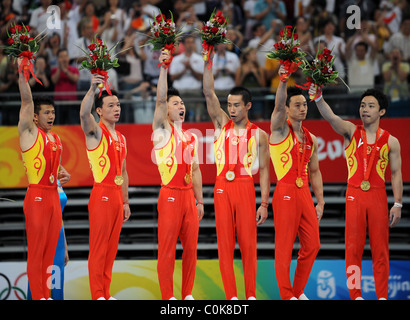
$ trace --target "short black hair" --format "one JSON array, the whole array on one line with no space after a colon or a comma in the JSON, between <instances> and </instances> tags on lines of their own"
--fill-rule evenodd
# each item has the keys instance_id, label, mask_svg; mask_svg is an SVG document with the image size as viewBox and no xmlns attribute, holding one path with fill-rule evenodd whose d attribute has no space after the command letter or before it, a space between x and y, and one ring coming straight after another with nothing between
<instances>
[{"instance_id":1,"label":"short black hair","mask_svg":"<svg viewBox=\"0 0 410 320\"><path fill-rule=\"evenodd\" d=\"M367 89L362 95L360 99L360 104L364 97L369 96L373 96L378 101L380 108L380 110L385 109L387 114L387 110L389 105L389 100L387 96L381 90L373 88L369 89Z\"/></svg>"},{"instance_id":2,"label":"short black hair","mask_svg":"<svg viewBox=\"0 0 410 320\"><path fill-rule=\"evenodd\" d=\"M176 96L180 97L181 98L180 94L178 90L172 87L170 87L167 92L167 103L171 97Z\"/></svg>"},{"instance_id":3,"label":"short black hair","mask_svg":"<svg viewBox=\"0 0 410 320\"><path fill-rule=\"evenodd\" d=\"M302 89L299 88L294 86L291 86L287 88L287 97L285 105L288 106L289 106L290 100L293 96L303 95L303 93Z\"/></svg>"},{"instance_id":4,"label":"short black hair","mask_svg":"<svg viewBox=\"0 0 410 320\"><path fill-rule=\"evenodd\" d=\"M250 101L251 103L252 97L251 92L246 88L244 87L236 86L230 90L229 95L241 95L245 105L247 105Z\"/></svg>"},{"instance_id":5,"label":"short black hair","mask_svg":"<svg viewBox=\"0 0 410 320\"><path fill-rule=\"evenodd\" d=\"M50 97L49 96L41 95L42 96L38 96L33 99L34 109L34 113L38 115L41 109L41 105L50 105L54 107L55 109L55 104L54 100Z\"/></svg>"},{"instance_id":6,"label":"short black hair","mask_svg":"<svg viewBox=\"0 0 410 320\"><path fill-rule=\"evenodd\" d=\"M110 94L105 90L102 92L100 97L98 92L96 95L94 101L95 109L100 108L102 108L103 104L103 99L108 96L110 96ZM117 92L115 90L111 90L111 95L119 97L118 96Z\"/></svg>"}]
</instances>

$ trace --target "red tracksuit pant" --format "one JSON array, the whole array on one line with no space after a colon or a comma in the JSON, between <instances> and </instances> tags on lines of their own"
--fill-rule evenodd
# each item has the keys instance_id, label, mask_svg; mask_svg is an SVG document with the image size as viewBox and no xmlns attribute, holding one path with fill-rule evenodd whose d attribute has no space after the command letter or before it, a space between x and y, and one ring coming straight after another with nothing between
<instances>
[{"instance_id":1,"label":"red tracksuit pant","mask_svg":"<svg viewBox=\"0 0 410 320\"><path fill-rule=\"evenodd\" d=\"M50 268L53 264L57 244L60 233L62 217L59 195L56 187L51 187L36 185L29 185L25 199L23 209L25 214L28 254L27 263L27 274L33 300L38 300L42 298L48 299L50 296L50 285L52 269Z\"/></svg>"},{"instance_id":2,"label":"red tracksuit pant","mask_svg":"<svg viewBox=\"0 0 410 320\"><path fill-rule=\"evenodd\" d=\"M123 222L123 203L121 186L115 186L98 184L94 184L90 197L88 208L89 210L89 223L90 227L89 242L89 256L88 261L89 277L91 296L93 300L103 297L107 300L111 296L109 292L111 281L113 264L117 253L120 234Z\"/></svg>"},{"instance_id":3,"label":"red tracksuit pant","mask_svg":"<svg viewBox=\"0 0 410 320\"><path fill-rule=\"evenodd\" d=\"M373 265L373 273L375 281L375 286L377 298L388 298L389 260L389 249L388 245L389 237L389 215L387 198L385 188L378 188L372 187L369 191L365 192L358 188L348 186L346 194L346 201L345 252L345 256L347 280L351 300L361 296L360 284L362 256L366 240L366 230L368 225L368 231L370 243Z\"/></svg>"},{"instance_id":4,"label":"red tracksuit pant","mask_svg":"<svg viewBox=\"0 0 410 320\"><path fill-rule=\"evenodd\" d=\"M254 183L252 179L246 178L235 178L235 180L230 182L223 177L217 177L214 190L215 220L217 233L219 264L226 297L229 300L237 296L237 291L233 265L235 245L235 228L238 242L241 253L245 287L246 298L252 297L256 297L257 246L256 205Z\"/></svg>"},{"instance_id":5,"label":"red tracksuit pant","mask_svg":"<svg viewBox=\"0 0 410 320\"><path fill-rule=\"evenodd\" d=\"M282 300L288 300L293 297L298 297L302 294L308 280L311 270L320 247L319 228L316 211L312 199L310 191L308 187L299 188L295 185L291 184L278 183L275 189L272 203L273 205L275 233L275 265L276 277L280 294ZM298 235L301 247L298 253L297 264L292 287L290 277L290 269L293 247L296 237Z\"/></svg>"},{"instance_id":6,"label":"red tracksuit pant","mask_svg":"<svg viewBox=\"0 0 410 320\"><path fill-rule=\"evenodd\" d=\"M157 209L158 209L158 255L157 270L160 289L163 300L168 300L174 296L173 289L173 276L175 264L176 247L179 236L183 249L182 260L182 279L181 296L183 300L187 295L191 295L194 283L197 258L197 247L199 227L199 220L195 202L194 194L192 189L180 189L163 186L160 190Z\"/></svg>"}]
</instances>

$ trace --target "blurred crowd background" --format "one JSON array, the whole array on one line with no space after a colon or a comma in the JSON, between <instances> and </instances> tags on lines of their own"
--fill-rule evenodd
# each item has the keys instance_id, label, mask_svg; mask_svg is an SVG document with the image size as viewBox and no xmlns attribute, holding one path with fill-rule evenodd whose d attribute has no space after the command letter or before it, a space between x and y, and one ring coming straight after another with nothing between
<instances>
[{"instance_id":1,"label":"blurred crowd background","mask_svg":"<svg viewBox=\"0 0 410 320\"><path fill-rule=\"evenodd\" d=\"M56 124L79 124L78 112L82 98L90 85L91 73L87 70L79 70L87 47L96 36L104 40L109 49L119 42L115 50L121 67L109 70L110 86L119 93L123 109L121 121L127 123L150 123L153 116L157 78L159 74L158 62L159 52L153 50L147 42L150 31L150 23L161 11L169 18L171 10L177 27L188 32L179 45L169 71L169 83L180 91L187 107L186 121L209 121L201 89L203 66L201 40L195 30L201 29L214 9L221 10L229 20L227 35L233 45L217 45L214 59L215 89L222 102L226 101L226 93L236 85L244 86L251 90L253 97L253 106L250 113L251 120L268 120L272 111L278 79L279 61L266 59L267 52L272 51L282 29L287 25L295 26L302 46L309 60L314 56L319 45L331 49L336 57L334 68L348 85L348 89L342 82L325 88L326 99L338 115L345 117L358 117L359 96L366 88L379 87L390 97L389 117L409 117L410 45L410 1L400 0L221 0L56 0L1 0L0 15L0 125L17 125L20 102L17 80L18 72L16 62L4 54L4 47L7 43L7 31L13 23L30 24L32 37L40 33L46 35L36 56L34 68L36 76L42 81L43 85L38 84L34 79L30 79L33 95L47 94L55 98L57 109ZM300 69L290 78L290 85L306 82ZM310 107L309 118L319 118L319 112Z\"/></svg>"}]
</instances>

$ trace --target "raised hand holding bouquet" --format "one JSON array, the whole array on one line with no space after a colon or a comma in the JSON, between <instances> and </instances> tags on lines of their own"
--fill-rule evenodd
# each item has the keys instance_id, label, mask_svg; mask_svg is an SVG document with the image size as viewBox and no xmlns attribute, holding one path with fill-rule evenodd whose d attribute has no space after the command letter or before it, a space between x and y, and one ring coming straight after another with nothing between
<instances>
[{"instance_id":1,"label":"raised hand holding bouquet","mask_svg":"<svg viewBox=\"0 0 410 320\"><path fill-rule=\"evenodd\" d=\"M301 67L306 77L306 82L302 85L295 85L298 87L305 90L309 90L311 102L321 96L323 86L333 83L337 83L336 79L338 78L338 72L333 69L333 65L335 58L331 53L333 52L327 48L323 48L323 50L318 49L316 55L315 59L310 63L305 59Z\"/></svg>"},{"instance_id":2,"label":"raised hand holding bouquet","mask_svg":"<svg viewBox=\"0 0 410 320\"><path fill-rule=\"evenodd\" d=\"M268 53L266 58L280 60L280 63L283 64L287 73L280 75L281 81L285 81L289 78L290 74L296 72L299 67L299 65L303 63L302 59L306 54L301 50L300 46L300 42L298 39L298 34L294 32L294 28L292 31L292 26L288 25L279 34L281 38L279 42L274 45L275 50Z\"/></svg>"},{"instance_id":3,"label":"raised hand holding bouquet","mask_svg":"<svg viewBox=\"0 0 410 320\"><path fill-rule=\"evenodd\" d=\"M38 42L41 40L39 35L34 38L30 36L30 26L26 25L15 24L11 26L10 30L7 30L8 40L7 39L8 46L5 47L5 53L10 56L16 59L20 57L22 58L19 68L19 73L23 72L26 81L30 80L30 73L36 81L41 84L43 83L35 76L33 69L33 64L32 62L35 58L34 54L39 50Z\"/></svg>"},{"instance_id":4,"label":"raised hand holding bouquet","mask_svg":"<svg viewBox=\"0 0 410 320\"><path fill-rule=\"evenodd\" d=\"M162 13L156 16L155 21L151 25L151 34L150 39L146 42L153 45L153 50L160 50L165 49L171 54L169 59L158 64L158 67L165 66L163 67L168 68L172 61L174 52L175 52L176 48L175 46L178 44L183 34L183 32L176 30L176 26L173 17L172 12L170 12L172 18L168 19Z\"/></svg>"},{"instance_id":5,"label":"raised hand holding bouquet","mask_svg":"<svg viewBox=\"0 0 410 320\"><path fill-rule=\"evenodd\" d=\"M102 94L103 88L112 96L111 90L109 85L108 74L108 70L114 67L119 67L118 58L112 59L115 55L111 56L112 53L118 44L118 43L109 50L104 42L100 38L95 37L92 43L88 47L88 52L83 50L86 54L86 59L82 61L80 69L86 69L90 70L91 74L98 74L104 77L104 82L99 84L100 92L99 97Z\"/></svg>"},{"instance_id":6,"label":"raised hand holding bouquet","mask_svg":"<svg viewBox=\"0 0 410 320\"><path fill-rule=\"evenodd\" d=\"M209 62L208 67L210 69L212 65L212 61L209 61L209 57L215 46L221 43L227 44L231 44L230 40L226 38L226 27L228 22L220 10L215 13L215 10L214 10L209 20L201 30L197 30L201 37L202 41L202 46L204 51L203 60Z\"/></svg>"}]
</instances>

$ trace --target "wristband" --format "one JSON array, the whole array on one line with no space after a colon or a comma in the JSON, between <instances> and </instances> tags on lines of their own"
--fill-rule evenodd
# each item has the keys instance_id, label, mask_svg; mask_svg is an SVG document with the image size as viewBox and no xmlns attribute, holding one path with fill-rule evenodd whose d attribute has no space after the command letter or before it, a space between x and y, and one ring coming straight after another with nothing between
<instances>
[{"instance_id":1,"label":"wristband","mask_svg":"<svg viewBox=\"0 0 410 320\"><path fill-rule=\"evenodd\" d=\"M265 208L268 208L269 204L266 202L261 202L261 206Z\"/></svg>"},{"instance_id":2,"label":"wristband","mask_svg":"<svg viewBox=\"0 0 410 320\"><path fill-rule=\"evenodd\" d=\"M123 205L129 205L129 202L123 202Z\"/></svg>"},{"instance_id":3,"label":"wristband","mask_svg":"<svg viewBox=\"0 0 410 320\"><path fill-rule=\"evenodd\" d=\"M322 98L322 94L317 98L315 99L315 103L316 102L320 101L323 97Z\"/></svg>"},{"instance_id":4,"label":"wristband","mask_svg":"<svg viewBox=\"0 0 410 320\"><path fill-rule=\"evenodd\" d=\"M200 205L204 205L204 203L200 202L199 201L196 205L196 206L200 204Z\"/></svg>"},{"instance_id":5,"label":"wristband","mask_svg":"<svg viewBox=\"0 0 410 320\"><path fill-rule=\"evenodd\" d=\"M393 206L394 207L402 208L403 207L402 203L395 202Z\"/></svg>"}]
</instances>

